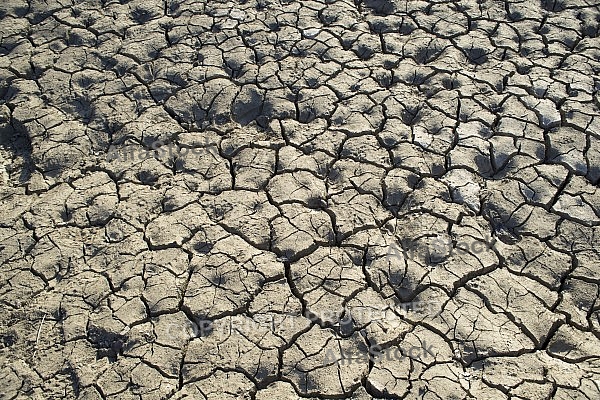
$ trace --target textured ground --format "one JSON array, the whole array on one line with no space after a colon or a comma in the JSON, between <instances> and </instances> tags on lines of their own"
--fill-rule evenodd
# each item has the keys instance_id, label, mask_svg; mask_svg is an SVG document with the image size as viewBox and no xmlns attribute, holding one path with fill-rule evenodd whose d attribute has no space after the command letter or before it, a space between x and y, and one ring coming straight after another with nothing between
<instances>
[{"instance_id":1,"label":"textured ground","mask_svg":"<svg viewBox=\"0 0 600 400\"><path fill-rule=\"evenodd\" d=\"M446 1L379 0L313 1L260 0L236 1L110 1L3 0L0 6L0 362L0 399L293 399L297 398L480 399L600 399L600 114L600 7L598 0Z\"/></svg>"}]
</instances>

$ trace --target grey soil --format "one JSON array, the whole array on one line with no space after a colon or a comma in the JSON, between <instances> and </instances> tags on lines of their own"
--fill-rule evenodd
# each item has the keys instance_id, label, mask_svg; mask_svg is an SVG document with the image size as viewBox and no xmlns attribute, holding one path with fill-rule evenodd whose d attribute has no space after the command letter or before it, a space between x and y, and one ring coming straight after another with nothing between
<instances>
[{"instance_id":1,"label":"grey soil","mask_svg":"<svg viewBox=\"0 0 600 400\"><path fill-rule=\"evenodd\" d=\"M384 0L108 1L2 0L0 14L0 399L300 399L600 399L600 6L596 0L450 1Z\"/></svg>"}]
</instances>

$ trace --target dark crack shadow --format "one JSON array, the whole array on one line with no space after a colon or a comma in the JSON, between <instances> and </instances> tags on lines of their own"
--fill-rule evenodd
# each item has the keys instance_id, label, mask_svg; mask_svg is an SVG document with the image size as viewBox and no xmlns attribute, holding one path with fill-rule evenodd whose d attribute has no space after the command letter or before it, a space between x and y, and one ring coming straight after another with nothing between
<instances>
[{"instance_id":1,"label":"dark crack shadow","mask_svg":"<svg viewBox=\"0 0 600 400\"><path fill-rule=\"evenodd\" d=\"M443 49L436 44L426 45L419 48L413 58L418 64L422 65L427 64L433 61L442 53Z\"/></svg>"},{"instance_id":2,"label":"dark crack shadow","mask_svg":"<svg viewBox=\"0 0 600 400\"><path fill-rule=\"evenodd\" d=\"M14 127L10 122L10 117L2 115L0 115L0 146L8 150L13 158L13 164L16 159L22 159L22 165L18 168L11 168L10 175L18 174L17 180L20 185L28 182L34 169L34 163L32 159L32 153L33 149L30 137L26 131L25 127L21 126Z\"/></svg>"},{"instance_id":3,"label":"dark crack shadow","mask_svg":"<svg viewBox=\"0 0 600 400\"><path fill-rule=\"evenodd\" d=\"M395 4L393 0L364 0L363 2L366 8L372 10L375 15L382 16L387 16L393 14L395 11Z\"/></svg>"},{"instance_id":4,"label":"dark crack shadow","mask_svg":"<svg viewBox=\"0 0 600 400\"><path fill-rule=\"evenodd\" d=\"M233 120L243 126L247 126L252 122L258 119L262 114L264 103L264 99L261 93L254 89L249 91L248 98L241 99L237 99L232 106L231 115Z\"/></svg>"},{"instance_id":5,"label":"dark crack shadow","mask_svg":"<svg viewBox=\"0 0 600 400\"><path fill-rule=\"evenodd\" d=\"M131 347L132 343L127 343L129 337L106 331L100 327L92 326L88 329L87 338L93 344L96 349L97 355L97 361L103 358L107 358L111 363L116 362L117 358L122 355L126 346Z\"/></svg>"},{"instance_id":6,"label":"dark crack shadow","mask_svg":"<svg viewBox=\"0 0 600 400\"><path fill-rule=\"evenodd\" d=\"M563 1L561 0L541 0L541 5L544 10L552 12L559 12L565 10L565 5Z\"/></svg>"},{"instance_id":7,"label":"dark crack shadow","mask_svg":"<svg viewBox=\"0 0 600 400\"><path fill-rule=\"evenodd\" d=\"M521 236L518 231L519 225L512 215L506 216L499 207L486 200L482 205L482 214L487 221L489 222L492 229L493 235L506 244L515 244L521 240Z\"/></svg>"},{"instance_id":8,"label":"dark crack shadow","mask_svg":"<svg viewBox=\"0 0 600 400\"><path fill-rule=\"evenodd\" d=\"M471 64L477 65L481 65L488 61L488 53L482 48L474 47L476 48L464 49L463 50L467 58Z\"/></svg>"},{"instance_id":9,"label":"dark crack shadow","mask_svg":"<svg viewBox=\"0 0 600 400\"><path fill-rule=\"evenodd\" d=\"M81 382L79 377L76 371L76 369L71 366L68 366L61 372L68 376L71 383L72 390L75 397L79 397L81 389Z\"/></svg>"}]
</instances>

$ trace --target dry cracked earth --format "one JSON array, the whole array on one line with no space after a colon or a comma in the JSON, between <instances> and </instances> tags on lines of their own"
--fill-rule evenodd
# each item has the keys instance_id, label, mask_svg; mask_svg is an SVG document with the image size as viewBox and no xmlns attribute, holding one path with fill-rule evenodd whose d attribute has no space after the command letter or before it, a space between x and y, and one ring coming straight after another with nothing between
<instances>
[{"instance_id":1,"label":"dry cracked earth","mask_svg":"<svg viewBox=\"0 0 600 400\"><path fill-rule=\"evenodd\" d=\"M128 1L4 0L0 6L0 304L0 399L372 399L600 399L600 111L600 6L597 0L447 1L380 0L308 1L266 0L229 1L139 0Z\"/></svg>"}]
</instances>

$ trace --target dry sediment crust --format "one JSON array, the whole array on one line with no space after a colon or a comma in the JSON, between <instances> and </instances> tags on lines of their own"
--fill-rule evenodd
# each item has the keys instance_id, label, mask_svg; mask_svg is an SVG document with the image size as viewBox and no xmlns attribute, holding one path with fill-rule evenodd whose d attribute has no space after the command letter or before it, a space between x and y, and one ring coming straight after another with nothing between
<instances>
[{"instance_id":1,"label":"dry sediment crust","mask_svg":"<svg viewBox=\"0 0 600 400\"><path fill-rule=\"evenodd\" d=\"M447 1L380 0L116 1L4 0L0 5L0 302L0 399L256 399L337 398L360 399L600 399L600 31L600 6L597 0Z\"/></svg>"}]
</instances>

